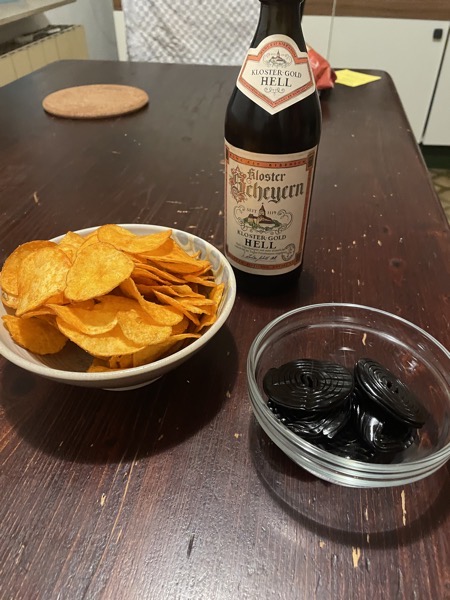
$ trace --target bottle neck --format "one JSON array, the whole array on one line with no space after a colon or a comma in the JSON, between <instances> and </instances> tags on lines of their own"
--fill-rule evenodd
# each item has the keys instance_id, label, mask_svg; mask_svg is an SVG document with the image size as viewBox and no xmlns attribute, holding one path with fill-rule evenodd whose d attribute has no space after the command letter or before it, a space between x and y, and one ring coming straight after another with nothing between
<instances>
[{"instance_id":1,"label":"bottle neck","mask_svg":"<svg viewBox=\"0 0 450 600\"><path fill-rule=\"evenodd\" d=\"M306 46L301 27L301 15L300 6L303 0L260 0L261 4L259 22L251 46L256 47L262 40L270 35L277 34L283 34L292 38L297 44L302 51L306 51Z\"/></svg>"}]
</instances>

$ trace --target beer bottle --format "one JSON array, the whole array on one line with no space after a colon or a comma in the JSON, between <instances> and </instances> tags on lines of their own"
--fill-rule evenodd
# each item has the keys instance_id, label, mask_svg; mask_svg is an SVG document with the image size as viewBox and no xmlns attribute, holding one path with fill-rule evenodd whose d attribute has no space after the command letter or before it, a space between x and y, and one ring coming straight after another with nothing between
<instances>
[{"instance_id":1,"label":"beer bottle","mask_svg":"<svg viewBox=\"0 0 450 600\"><path fill-rule=\"evenodd\" d=\"M321 124L320 105L301 27L300 0L262 0L257 30L241 69L227 108L225 120L225 254L235 270L238 286L256 293L272 293L296 281L300 272Z\"/></svg>"}]
</instances>

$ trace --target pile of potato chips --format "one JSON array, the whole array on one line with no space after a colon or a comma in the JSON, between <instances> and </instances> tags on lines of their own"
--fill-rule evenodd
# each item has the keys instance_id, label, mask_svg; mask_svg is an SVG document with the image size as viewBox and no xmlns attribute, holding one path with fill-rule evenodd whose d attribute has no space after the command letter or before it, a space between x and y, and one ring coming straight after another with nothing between
<instances>
[{"instance_id":1,"label":"pile of potato chips","mask_svg":"<svg viewBox=\"0 0 450 600\"><path fill-rule=\"evenodd\" d=\"M225 285L215 283L210 262L186 253L171 236L171 229L148 235L138 236L117 225L108 224L100 227L85 238L70 231L57 243L50 241L32 241L19 246L6 260L0 275L3 304L16 312L2 316L4 325L16 343L34 353L44 355L60 352L69 340L94 357L89 372L106 371L133 367L149 363L176 351L185 340L197 338L216 320Z\"/></svg>"}]
</instances>

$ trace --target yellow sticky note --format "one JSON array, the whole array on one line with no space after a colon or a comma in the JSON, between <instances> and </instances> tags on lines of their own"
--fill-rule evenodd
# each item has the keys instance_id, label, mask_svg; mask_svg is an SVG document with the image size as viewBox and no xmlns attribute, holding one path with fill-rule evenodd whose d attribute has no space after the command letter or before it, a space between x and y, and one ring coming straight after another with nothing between
<instances>
[{"instance_id":1,"label":"yellow sticky note","mask_svg":"<svg viewBox=\"0 0 450 600\"><path fill-rule=\"evenodd\" d=\"M351 87L355 87L369 83L380 79L380 76L375 76L346 69L336 71L337 76L336 83L337 83Z\"/></svg>"}]
</instances>

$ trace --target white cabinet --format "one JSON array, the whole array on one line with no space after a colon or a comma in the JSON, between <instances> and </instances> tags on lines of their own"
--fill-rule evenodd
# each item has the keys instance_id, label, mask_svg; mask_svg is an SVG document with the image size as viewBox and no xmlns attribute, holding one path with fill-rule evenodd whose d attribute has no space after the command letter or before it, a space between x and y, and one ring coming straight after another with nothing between
<instances>
[{"instance_id":1,"label":"white cabinet","mask_svg":"<svg viewBox=\"0 0 450 600\"><path fill-rule=\"evenodd\" d=\"M369 69L378 69L386 71L392 76L412 129L417 141L421 141L433 95L446 42L449 23L445 21L347 17L335 17L332 27L329 60L334 68L348 68L360 70ZM442 30L442 38L433 39L435 30Z\"/></svg>"},{"instance_id":2,"label":"white cabinet","mask_svg":"<svg viewBox=\"0 0 450 600\"><path fill-rule=\"evenodd\" d=\"M450 36L449 40L443 61L433 101L431 107L429 118L423 139L424 145L443 145L450 146Z\"/></svg>"}]
</instances>

